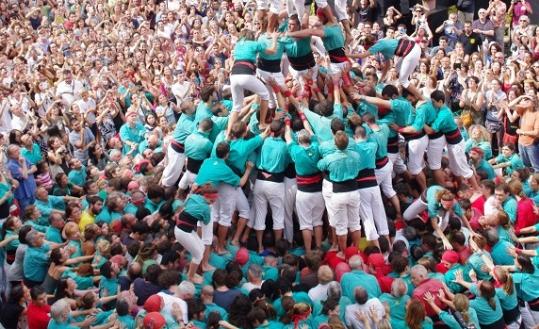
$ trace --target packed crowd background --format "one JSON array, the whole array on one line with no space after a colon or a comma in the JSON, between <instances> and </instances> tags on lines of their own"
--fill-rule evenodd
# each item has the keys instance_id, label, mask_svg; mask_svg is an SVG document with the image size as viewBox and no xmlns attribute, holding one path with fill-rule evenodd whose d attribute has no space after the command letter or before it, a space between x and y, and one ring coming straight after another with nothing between
<instances>
[{"instance_id":1,"label":"packed crowd background","mask_svg":"<svg viewBox=\"0 0 539 329\"><path fill-rule=\"evenodd\" d=\"M0 328L81 328L261 328L322 329L537 328L539 324L539 116L538 112L539 24L530 20L533 10L529 0L491 0L484 9L471 0L459 0L439 25L432 20L437 1L415 3L365 0L294 0L222 1L96 0L0 1Z\"/></svg>"}]
</instances>

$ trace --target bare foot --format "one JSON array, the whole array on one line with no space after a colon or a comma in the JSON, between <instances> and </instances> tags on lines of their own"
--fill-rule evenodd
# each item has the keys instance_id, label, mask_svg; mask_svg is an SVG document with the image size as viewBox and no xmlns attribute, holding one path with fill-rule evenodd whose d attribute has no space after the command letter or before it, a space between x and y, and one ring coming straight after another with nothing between
<instances>
[{"instance_id":1,"label":"bare foot","mask_svg":"<svg viewBox=\"0 0 539 329\"><path fill-rule=\"evenodd\" d=\"M344 260L345 258L345 256L343 252L341 251L340 251L336 254L336 258L337 257Z\"/></svg>"},{"instance_id":2,"label":"bare foot","mask_svg":"<svg viewBox=\"0 0 539 329\"><path fill-rule=\"evenodd\" d=\"M338 250L338 246L336 245L332 245L328 251L329 252L334 252Z\"/></svg>"},{"instance_id":3,"label":"bare foot","mask_svg":"<svg viewBox=\"0 0 539 329\"><path fill-rule=\"evenodd\" d=\"M210 272L215 270L215 267L212 266L208 264L204 265L201 265L201 270L204 272Z\"/></svg>"},{"instance_id":4,"label":"bare foot","mask_svg":"<svg viewBox=\"0 0 539 329\"><path fill-rule=\"evenodd\" d=\"M237 247L240 247L240 242L237 240L231 240L230 243L230 245Z\"/></svg>"}]
</instances>

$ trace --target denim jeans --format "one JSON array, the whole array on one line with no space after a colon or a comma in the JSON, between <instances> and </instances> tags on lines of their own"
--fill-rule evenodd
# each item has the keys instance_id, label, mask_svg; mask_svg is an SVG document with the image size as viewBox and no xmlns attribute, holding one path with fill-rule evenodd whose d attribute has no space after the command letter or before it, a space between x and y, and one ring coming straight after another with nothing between
<instances>
[{"instance_id":1,"label":"denim jeans","mask_svg":"<svg viewBox=\"0 0 539 329\"><path fill-rule=\"evenodd\" d=\"M533 169L535 173L539 172L539 144L533 144L529 146L524 146L520 144L518 144L519 153L522 159L525 166L534 168Z\"/></svg>"}]
</instances>

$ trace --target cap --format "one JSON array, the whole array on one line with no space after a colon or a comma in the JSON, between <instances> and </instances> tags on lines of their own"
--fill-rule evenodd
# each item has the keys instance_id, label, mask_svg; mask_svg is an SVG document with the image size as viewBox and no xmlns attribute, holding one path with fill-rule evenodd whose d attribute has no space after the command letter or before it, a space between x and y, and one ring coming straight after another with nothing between
<instances>
[{"instance_id":1,"label":"cap","mask_svg":"<svg viewBox=\"0 0 539 329\"><path fill-rule=\"evenodd\" d=\"M148 298L145 302L144 305L144 309L149 313L154 312L158 312L161 310L161 306L163 301L162 297L156 294L149 296Z\"/></svg>"},{"instance_id":2,"label":"cap","mask_svg":"<svg viewBox=\"0 0 539 329\"><path fill-rule=\"evenodd\" d=\"M237 251L235 259L237 263L241 265L245 265L249 260L249 255L248 251L244 246Z\"/></svg>"},{"instance_id":3,"label":"cap","mask_svg":"<svg viewBox=\"0 0 539 329\"><path fill-rule=\"evenodd\" d=\"M144 328L149 329L159 329L163 328L166 324L166 322L164 318L160 313L156 312L152 312L150 313L149 313L144 317L143 322Z\"/></svg>"},{"instance_id":4,"label":"cap","mask_svg":"<svg viewBox=\"0 0 539 329\"><path fill-rule=\"evenodd\" d=\"M453 264L458 263L460 258L458 253L452 250L448 250L444 252L442 256L442 260L448 263Z\"/></svg>"},{"instance_id":5,"label":"cap","mask_svg":"<svg viewBox=\"0 0 539 329\"><path fill-rule=\"evenodd\" d=\"M482 156L484 155L484 151L479 147L473 147L470 149L470 153L472 151L477 153L481 155Z\"/></svg>"}]
</instances>

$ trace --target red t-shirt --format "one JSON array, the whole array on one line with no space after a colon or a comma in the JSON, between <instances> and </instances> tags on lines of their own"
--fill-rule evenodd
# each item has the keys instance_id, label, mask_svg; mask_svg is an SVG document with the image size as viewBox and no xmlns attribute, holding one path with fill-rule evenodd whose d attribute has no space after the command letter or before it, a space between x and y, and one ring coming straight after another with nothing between
<instances>
[{"instance_id":1,"label":"red t-shirt","mask_svg":"<svg viewBox=\"0 0 539 329\"><path fill-rule=\"evenodd\" d=\"M50 313L50 305L39 306L35 305L32 301L27 308L27 320L29 329L47 329L50 318L48 314Z\"/></svg>"},{"instance_id":2,"label":"red t-shirt","mask_svg":"<svg viewBox=\"0 0 539 329\"><path fill-rule=\"evenodd\" d=\"M517 203L517 212L516 221L514 227L516 231L529 226L535 225L537 221L537 217L534 211L534 203L531 199L527 198L521 198Z\"/></svg>"},{"instance_id":3,"label":"red t-shirt","mask_svg":"<svg viewBox=\"0 0 539 329\"><path fill-rule=\"evenodd\" d=\"M431 317L436 315L436 313L429 304L425 301L423 297L426 292L430 292L434 296L435 300L435 304L443 310L444 310L448 307L438 299L438 294L439 290L443 288L443 284L439 281L435 279L426 279L418 286L414 289L412 297L422 302L425 306L427 315Z\"/></svg>"}]
</instances>

